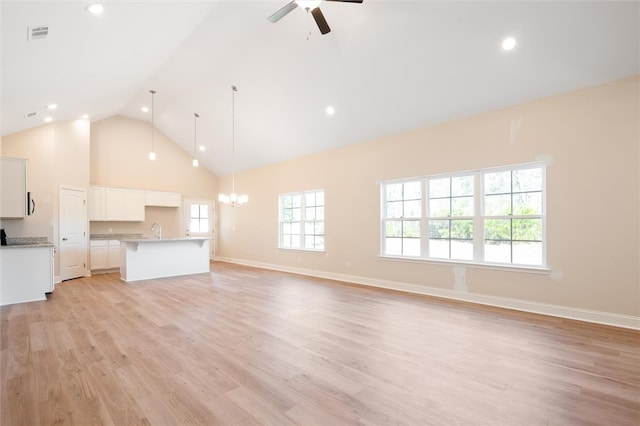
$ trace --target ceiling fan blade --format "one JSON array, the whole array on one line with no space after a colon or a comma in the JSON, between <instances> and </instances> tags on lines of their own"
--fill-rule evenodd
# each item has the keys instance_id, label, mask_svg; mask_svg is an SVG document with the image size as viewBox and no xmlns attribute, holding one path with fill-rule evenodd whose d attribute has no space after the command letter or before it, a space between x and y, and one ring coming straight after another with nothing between
<instances>
[{"instance_id":1,"label":"ceiling fan blade","mask_svg":"<svg viewBox=\"0 0 640 426\"><path fill-rule=\"evenodd\" d=\"M316 22L321 33L322 34L326 34L330 32L331 30L324 16L319 7L314 8L311 12Z\"/></svg>"},{"instance_id":2,"label":"ceiling fan blade","mask_svg":"<svg viewBox=\"0 0 640 426\"><path fill-rule=\"evenodd\" d=\"M296 0L292 0L291 2L287 4L267 18L270 22L275 23L292 11L298 7L298 4L294 1Z\"/></svg>"},{"instance_id":3,"label":"ceiling fan blade","mask_svg":"<svg viewBox=\"0 0 640 426\"><path fill-rule=\"evenodd\" d=\"M325 0L328 1L342 2L359 3L363 3L363 0Z\"/></svg>"}]
</instances>

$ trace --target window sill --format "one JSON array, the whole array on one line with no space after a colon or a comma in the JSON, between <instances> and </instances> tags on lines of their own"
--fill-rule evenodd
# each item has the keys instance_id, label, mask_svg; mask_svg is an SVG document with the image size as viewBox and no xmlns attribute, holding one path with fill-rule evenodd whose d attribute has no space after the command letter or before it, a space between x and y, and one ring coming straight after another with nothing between
<instances>
[{"instance_id":1,"label":"window sill","mask_svg":"<svg viewBox=\"0 0 640 426\"><path fill-rule=\"evenodd\" d=\"M277 248L278 251L293 252L311 253L314 254L324 254L327 252L324 250L318 250L310 249L298 248L278 247Z\"/></svg>"},{"instance_id":2,"label":"window sill","mask_svg":"<svg viewBox=\"0 0 640 426\"><path fill-rule=\"evenodd\" d=\"M551 274L551 269L544 267L520 265L511 265L501 264L483 263L455 260L446 260L428 259L413 257L382 255L377 256L383 260L400 261L441 265L457 266L474 268L526 273L537 274Z\"/></svg>"}]
</instances>

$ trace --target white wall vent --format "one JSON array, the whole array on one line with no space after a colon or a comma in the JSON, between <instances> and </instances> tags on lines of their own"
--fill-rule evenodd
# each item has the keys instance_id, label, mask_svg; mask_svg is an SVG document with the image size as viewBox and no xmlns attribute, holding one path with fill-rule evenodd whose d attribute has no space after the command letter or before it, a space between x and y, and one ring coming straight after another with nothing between
<instances>
[{"instance_id":1,"label":"white wall vent","mask_svg":"<svg viewBox=\"0 0 640 426\"><path fill-rule=\"evenodd\" d=\"M47 26L34 26L32 27L28 27L28 38L27 36L28 41L40 39L43 39L47 37L49 32L49 27Z\"/></svg>"},{"instance_id":2,"label":"white wall vent","mask_svg":"<svg viewBox=\"0 0 640 426\"><path fill-rule=\"evenodd\" d=\"M39 114L38 113L37 111L33 112L32 112L25 114L25 119L27 119L35 117Z\"/></svg>"}]
</instances>

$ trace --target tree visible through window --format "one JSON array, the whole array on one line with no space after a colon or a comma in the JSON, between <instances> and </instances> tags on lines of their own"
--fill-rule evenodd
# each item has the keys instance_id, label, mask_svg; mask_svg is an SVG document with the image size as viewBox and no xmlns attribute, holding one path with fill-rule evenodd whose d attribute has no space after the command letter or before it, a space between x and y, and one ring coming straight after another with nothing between
<instances>
[{"instance_id":1,"label":"tree visible through window","mask_svg":"<svg viewBox=\"0 0 640 426\"><path fill-rule=\"evenodd\" d=\"M436 179L429 179L429 256L435 258L473 260L473 227L474 205L474 176L449 177Z\"/></svg>"},{"instance_id":2,"label":"tree visible through window","mask_svg":"<svg viewBox=\"0 0 640 426\"><path fill-rule=\"evenodd\" d=\"M420 256L420 245L421 218L422 204L421 198L422 190L420 181L408 181L399 183L391 183L385 186L385 217L384 246L387 254L410 256Z\"/></svg>"},{"instance_id":3,"label":"tree visible through window","mask_svg":"<svg viewBox=\"0 0 640 426\"><path fill-rule=\"evenodd\" d=\"M456 260L480 263L546 266L544 228L545 217L544 164L531 164L444 175L432 176L382 183L382 255L445 260Z\"/></svg>"},{"instance_id":4,"label":"tree visible through window","mask_svg":"<svg viewBox=\"0 0 640 426\"><path fill-rule=\"evenodd\" d=\"M542 264L543 248L542 227L543 199L542 182L542 168L536 168L506 171L484 174L484 258L487 262L510 263L536 265Z\"/></svg>"}]
</instances>

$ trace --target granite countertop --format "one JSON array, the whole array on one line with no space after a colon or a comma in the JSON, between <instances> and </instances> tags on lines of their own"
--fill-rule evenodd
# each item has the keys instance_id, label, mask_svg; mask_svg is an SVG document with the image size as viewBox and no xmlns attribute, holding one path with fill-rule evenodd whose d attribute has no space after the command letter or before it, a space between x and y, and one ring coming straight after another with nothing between
<instances>
[{"instance_id":1,"label":"granite countertop","mask_svg":"<svg viewBox=\"0 0 640 426\"><path fill-rule=\"evenodd\" d=\"M131 238L120 240L123 242L138 243L142 242L147 243L170 242L175 241L198 241L210 239L210 237L177 237L175 238L164 238L160 239L156 238Z\"/></svg>"},{"instance_id":2,"label":"granite countertop","mask_svg":"<svg viewBox=\"0 0 640 426\"><path fill-rule=\"evenodd\" d=\"M46 247L52 247L55 245L48 241L47 237L7 237L7 246L0 246L1 249L18 248L23 248Z\"/></svg>"},{"instance_id":3,"label":"granite countertop","mask_svg":"<svg viewBox=\"0 0 640 426\"><path fill-rule=\"evenodd\" d=\"M90 234L90 240L114 240L135 239L139 239L143 238L141 234L137 233L121 234L108 233L110 234Z\"/></svg>"}]
</instances>

